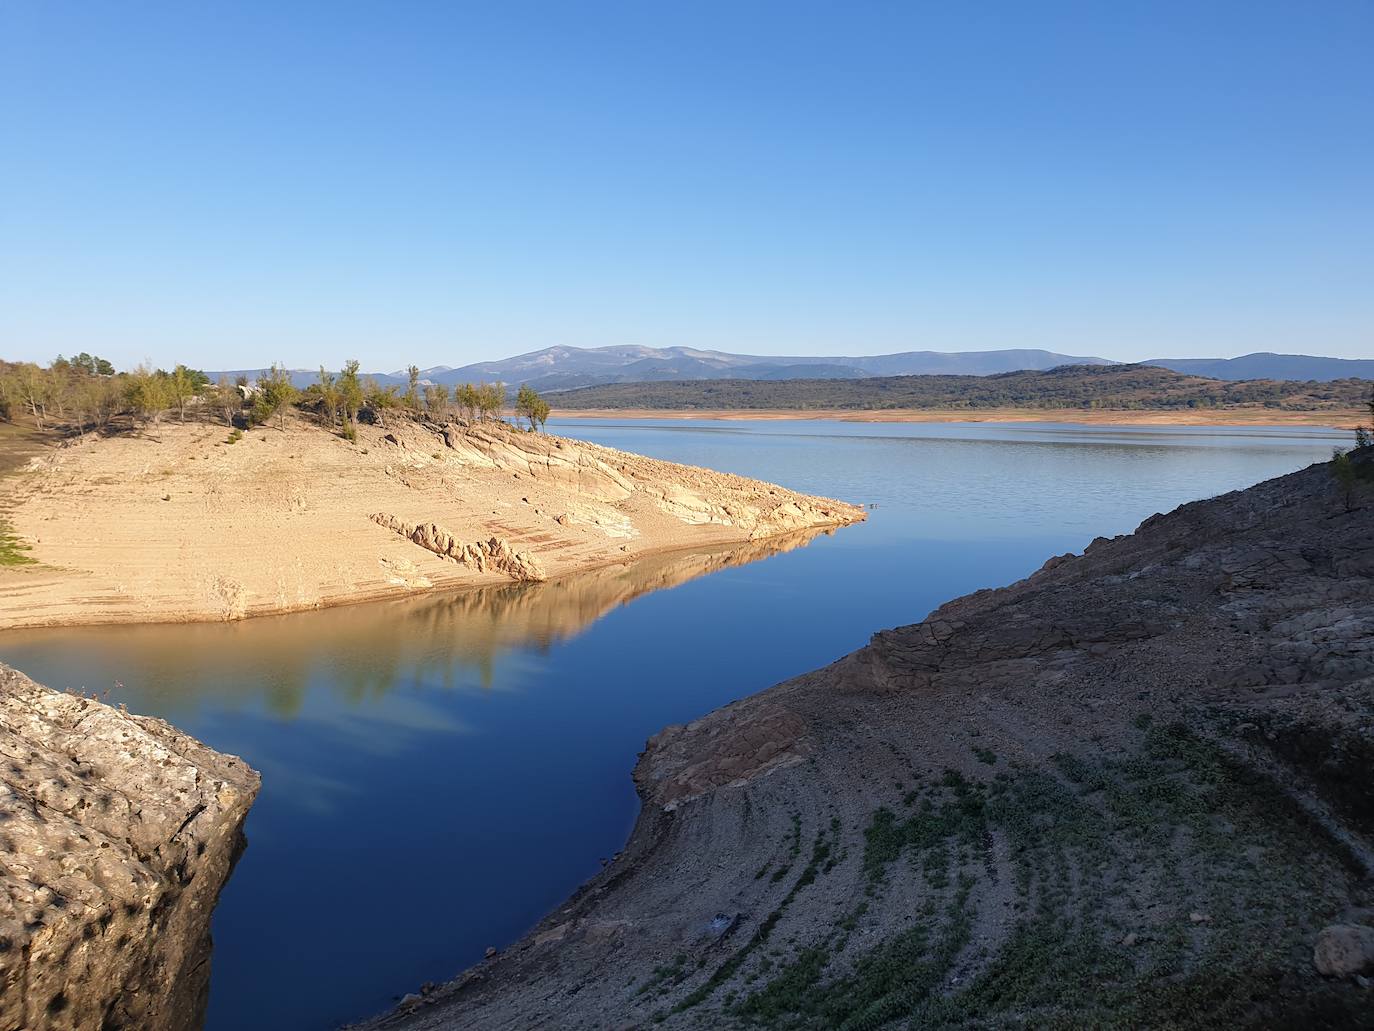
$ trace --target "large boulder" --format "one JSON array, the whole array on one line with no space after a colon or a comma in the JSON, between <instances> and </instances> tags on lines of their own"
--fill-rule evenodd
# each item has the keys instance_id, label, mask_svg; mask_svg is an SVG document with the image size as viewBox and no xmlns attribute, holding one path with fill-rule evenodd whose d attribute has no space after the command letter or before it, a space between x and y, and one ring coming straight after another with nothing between
<instances>
[{"instance_id":1,"label":"large boulder","mask_svg":"<svg viewBox=\"0 0 1374 1031\"><path fill-rule=\"evenodd\" d=\"M200 1026L208 994L211 913L243 845L242 824L261 783L258 774L237 758L219 754L160 720L133 715L91 698L53 691L0 663L0 1012L0 1029L136 1028L145 1031L173 1031Z\"/></svg>"},{"instance_id":2,"label":"large boulder","mask_svg":"<svg viewBox=\"0 0 1374 1031\"><path fill-rule=\"evenodd\" d=\"M1324 928L1318 935L1314 949L1313 961L1316 968L1323 976L1342 977L1374 972L1374 928L1355 924L1336 924Z\"/></svg>"}]
</instances>

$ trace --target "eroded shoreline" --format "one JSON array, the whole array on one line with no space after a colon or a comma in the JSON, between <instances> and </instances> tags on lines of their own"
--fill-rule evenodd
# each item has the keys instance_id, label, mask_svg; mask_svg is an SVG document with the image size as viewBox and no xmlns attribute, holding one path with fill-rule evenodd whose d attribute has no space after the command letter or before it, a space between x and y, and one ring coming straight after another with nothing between
<instances>
[{"instance_id":1,"label":"eroded shoreline","mask_svg":"<svg viewBox=\"0 0 1374 1031\"><path fill-rule=\"evenodd\" d=\"M1349 1022L1366 1009L1365 990L1312 950L1336 928L1374 926L1374 812L1355 785L1374 733L1374 506L1345 510L1328 469L1322 465L1146 520L1134 534L1096 542L1082 555L1053 558L1027 580L950 601L918 624L882 632L855 654L655 736L634 769L643 809L623 853L514 945L363 1027L428 1029L718 1025L740 1022L764 1027L943 1026L1069 1023L1204 1027L1274 1019Z\"/></svg>"},{"instance_id":2,"label":"eroded shoreline","mask_svg":"<svg viewBox=\"0 0 1374 1031\"><path fill-rule=\"evenodd\" d=\"M200 424L162 426L146 435L82 440L47 451L5 480L10 490L5 517L34 563L0 569L0 628L236 619L522 580L538 580L632 561L639 557L846 525L865 518L859 506L796 493L774 484L656 460L579 441L517 431L500 424L429 424L396 419L389 427L361 426L354 444L297 419L285 431L261 426L231 443L224 428Z\"/></svg>"}]
</instances>

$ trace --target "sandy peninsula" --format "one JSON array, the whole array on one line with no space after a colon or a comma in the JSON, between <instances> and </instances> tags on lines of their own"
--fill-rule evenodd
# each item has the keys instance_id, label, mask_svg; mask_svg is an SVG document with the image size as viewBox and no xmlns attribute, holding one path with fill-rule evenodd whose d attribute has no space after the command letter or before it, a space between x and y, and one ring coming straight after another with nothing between
<instances>
[{"instance_id":1,"label":"sandy peninsula","mask_svg":"<svg viewBox=\"0 0 1374 1031\"><path fill-rule=\"evenodd\" d=\"M141 433L72 441L42 450L6 476L0 514L33 563L0 568L0 629L77 624L226 620L446 589L548 579L657 552L758 540L863 520L862 508L745 478L669 463L556 436L522 432L503 424L424 423L395 418L388 426L361 425L353 443L295 416L284 427L257 427L232 443L224 426L166 423Z\"/></svg>"},{"instance_id":2,"label":"sandy peninsula","mask_svg":"<svg viewBox=\"0 0 1374 1031\"><path fill-rule=\"evenodd\" d=\"M1042 422L1099 425L1238 426L1308 426L1350 430L1369 417L1367 411L1353 408L1315 411L1291 411L1258 407L1193 410L987 408L983 409L668 409L633 408L619 409L558 409L557 419L675 419L722 420L790 420L805 419L881 423L1016 422Z\"/></svg>"}]
</instances>

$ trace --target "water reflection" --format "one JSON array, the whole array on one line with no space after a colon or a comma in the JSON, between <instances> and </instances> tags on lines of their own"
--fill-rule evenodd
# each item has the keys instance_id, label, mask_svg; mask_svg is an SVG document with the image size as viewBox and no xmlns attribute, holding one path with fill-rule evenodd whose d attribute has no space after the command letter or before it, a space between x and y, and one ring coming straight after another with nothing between
<instances>
[{"instance_id":1,"label":"water reflection","mask_svg":"<svg viewBox=\"0 0 1374 1031\"><path fill-rule=\"evenodd\" d=\"M326 684L336 698L352 706L390 694L401 681L457 689L476 680L486 692L500 689L498 660L517 651L543 652L578 635L608 612L650 592L671 588L704 575L797 549L834 529L810 529L764 540L651 555L537 583L493 585L470 590L229 623L8 631L0 641L0 653L22 668L24 653L61 647L63 640L80 639L82 649L102 656L98 668L68 668L66 682L51 682L48 686L93 692L172 720L193 718L207 700L219 709L258 703L279 719L332 719L338 731L347 729L337 708L314 714L304 711L309 691ZM405 704L391 704L385 711L386 722L403 727L460 731L461 727L432 711L407 712ZM377 744L376 713L371 713L366 742Z\"/></svg>"},{"instance_id":2,"label":"water reflection","mask_svg":"<svg viewBox=\"0 0 1374 1031\"><path fill-rule=\"evenodd\" d=\"M742 688L717 673L704 688L685 656L672 663L682 682L655 666L666 648L658 631L692 624L704 583L668 591L709 574L743 575L742 566L804 546L822 531L808 531L770 540L653 555L537 584L514 584L233 623L31 630L0 633L0 657L51 686L99 692L137 712L159 715L222 750L242 755L263 773L263 790L249 817L247 850L216 909L209 1027L327 1028L384 1008L396 992L451 975L480 956L487 945L508 943L566 894L623 841L636 807L629 771L645 738L664 724L727 700ZM444 871L420 907L397 904L395 890L412 862ZM723 624L743 627L747 620L716 602ZM620 632L587 632L614 611ZM686 686L709 697L694 701Z\"/></svg>"}]
</instances>

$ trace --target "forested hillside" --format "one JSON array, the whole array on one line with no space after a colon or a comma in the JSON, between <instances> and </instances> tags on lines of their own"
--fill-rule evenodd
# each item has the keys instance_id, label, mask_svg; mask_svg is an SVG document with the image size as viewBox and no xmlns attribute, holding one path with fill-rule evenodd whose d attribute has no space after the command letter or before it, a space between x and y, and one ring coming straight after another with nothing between
<instances>
[{"instance_id":1,"label":"forested hillside","mask_svg":"<svg viewBox=\"0 0 1374 1031\"><path fill-rule=\"evenodd\" d=\"M1143 365L1066 366L1046 371L1025 371L986 376L905 376L859 379L729 380L613 384L554 393L549 398L557 410L636 408L673 410L826 409L872 410L895 409L998 409L1002 408L1164 410L1258 407L1300 411L1351 409L1363 406L1371 391L1371 380L1349 379L1326 382L1265 380L1233 382L1188 375Z\"/></svg>"}]
</instances>

